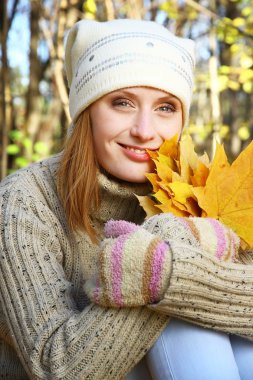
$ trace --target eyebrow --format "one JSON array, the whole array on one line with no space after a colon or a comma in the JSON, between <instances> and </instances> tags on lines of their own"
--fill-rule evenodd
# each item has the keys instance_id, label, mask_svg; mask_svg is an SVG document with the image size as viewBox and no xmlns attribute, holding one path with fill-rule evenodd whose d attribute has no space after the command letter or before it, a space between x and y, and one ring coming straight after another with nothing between
<instances>
[{"instance_id":1,"label":"eyebrow","mask_svg":"<svg viewBox=\"0 0 253 380\"><path fill-rule=\"evenodd\" d=\"M133 96L137 96L135 97L139 96L133 92L123 89L118 89L120 90L116 90L111 93L113 95ZM168 93L167 95L163 95L159 97L158 98L159 101L166 100L175 100L180 102L180 101L175 95L171 94Z\"/></svg>"}]
</instances>

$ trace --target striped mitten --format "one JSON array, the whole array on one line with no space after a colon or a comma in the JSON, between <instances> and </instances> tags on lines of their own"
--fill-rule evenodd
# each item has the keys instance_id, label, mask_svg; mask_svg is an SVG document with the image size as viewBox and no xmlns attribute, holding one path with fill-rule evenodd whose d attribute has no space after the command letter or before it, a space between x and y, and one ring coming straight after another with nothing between
<instances>
[{"instance_id":1,"label":"striped mitten","mask_svg":"<svg viewBox=\"0 0 253 380\"><path fill-rule=\"evenodd\" d=\"M177 217L172 214L166 213L156 215L146 220L142 226L144 228L153 234L157 235L166 241L179 241L202 249L219 259L223 261L237 261L240 243L240 239L237 234L217 220L211 218L189 217L190 218Z\"/></svg>"},{"instance_id":2,"label":"striped mitten","mask_svg":"<svg viewBox=\"0 0 253 380\"><path fill-rule=\"evenodd\" d=\"M96 278L89 279L85 286L85 290L91 300L95 303L105 306L119 307L130 306L139 306L157 302L161 299L168 286L170 276L172 259L169 245L164 242L159 236L155 236L143 228L132 223L124 221L109 221L105 227L105 233L106 237L103 241L101 247L98 264L98 272Z\"/></svg>"}]
</instances>

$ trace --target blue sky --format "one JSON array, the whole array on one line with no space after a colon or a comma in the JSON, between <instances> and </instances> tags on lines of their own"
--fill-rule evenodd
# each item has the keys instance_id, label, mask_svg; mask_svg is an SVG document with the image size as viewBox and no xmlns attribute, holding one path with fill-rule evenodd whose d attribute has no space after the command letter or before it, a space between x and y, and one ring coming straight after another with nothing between
<instances>
[{"instance_id":1,"label":"blue sky","mask_svg":"<svg viewBox=\"0 0 253 380\"><path fill-rule=\"evenodd\" d=\"M27 77L29 69L28 65L29 43L29 37L30 39L29 30L29 16L30 0L20 0L20 3L10 31L9 31L7 43L8 45L8 55L9 63L11 67L19 67L24 77ZM8 7L8 13L12 8L13 4L13 0L9 0L7 3Z\"/></svg>"}]
</instances>

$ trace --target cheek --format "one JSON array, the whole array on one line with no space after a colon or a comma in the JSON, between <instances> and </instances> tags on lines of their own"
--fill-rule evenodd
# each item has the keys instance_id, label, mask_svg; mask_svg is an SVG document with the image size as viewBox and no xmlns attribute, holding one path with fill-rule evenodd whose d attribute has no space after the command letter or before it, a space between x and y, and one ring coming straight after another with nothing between
<instances>
[{"instance_id":1,"label":"cheek","mask_svg":"<svg viewBox=\"0 0 253 380\"><path fill-rule=\"evenodd\" d=\"M113 151L112 145L113 137L109 128L104 128L104 124L102 128L100 127L93 130L93 142L95 153L97 160L102 167L104 162L105 161L106 161L111 158L110 157Z\"/></svg>"},{"instance_id":2,"label":"cheek","mask_svg":"<svg viewBox=\"0 0 253 380\"><path fill-rule=\"evenodd\" d=\"M95 155L98 160L99 161L101 153L102 144L101 143L104 139L100 132L99 128L96 127L96 125L93 125L92 128L92 132L93 146L95 151Z\"/></svg>"},{"instance_id":3,"label":"cheek","mask_svg":"<svg viewBox=\"0 0 253 380\"><path fill-rule=\"evenodd\" d=\"M179 122L174 123L171 125L167 125L162 129L160 134L163 139L166 140L170 139L176 135L177 133L178 137L179 138L180 138L182 131L182 124L181 119L177 121Z\"/></svg>"},{"instance_id":4,"label":"cheek","mask_svg":"<svg viewBox=\"0 0 253 380\"><path fill-rule=\"evenodd\" d=\"M103 151L104 143L104 137L103 135L98 132L100 131L94 131L93 134L93 144L95 152L96 157L99 158Z\"/></svg>"}]
</instances>

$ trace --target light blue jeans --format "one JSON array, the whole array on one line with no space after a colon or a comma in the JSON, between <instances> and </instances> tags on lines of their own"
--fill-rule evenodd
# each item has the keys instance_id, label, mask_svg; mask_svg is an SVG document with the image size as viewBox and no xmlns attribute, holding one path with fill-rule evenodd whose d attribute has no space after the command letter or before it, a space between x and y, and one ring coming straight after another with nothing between
<instances>
[{"instance_id":1,"label":"light blue jeans","mask_svg":"<svg viewBox=\"0 0 253 380\"><path fill-rule=\"evenodd\" d=\"M137 365L127 377L126 380L253 380L253 342L248 341L237 336L230 336L226 334L207 329L202 328L179 320L173 319L143 360Z\"/></svg>"}]
</instances>

